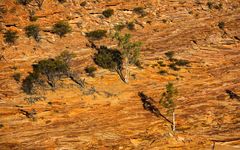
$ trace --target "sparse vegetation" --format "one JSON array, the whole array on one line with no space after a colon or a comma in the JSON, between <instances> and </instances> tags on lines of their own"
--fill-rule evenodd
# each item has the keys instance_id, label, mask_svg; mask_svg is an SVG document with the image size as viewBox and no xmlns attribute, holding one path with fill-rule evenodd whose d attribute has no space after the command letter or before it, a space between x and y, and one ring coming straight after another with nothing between
<instances>
[{"instance_id":1,"label":"sparse vegetation","mask_svg":"<svg viewBox=\"0 0 240 150\"><path fill-rule=\"evenodd\" d=\"M178 66L186 66L190 64L191 63L187 60L179 59L181 60L176 60L175 64Z\"/></svg>"},{"instance_id":2,"label":"sparse vegetation","mask_svg":"<svg viewBox=\"0 0 240 150\"><path fill-rule=\"evenodd\" d=\"M213 7L213 2L209 1L208 3L207 1L207 5L209 9L212 9Z\"/></svg>"},{"instance_id":3,"label":"sparse vegetation","mask_svg":"<svg viewBox=\"0 0 240 150\"><path fill-rule=\"evenodd\" d=\"M175 53L173 51L169 51L165 53L166 57L171 61L172 61Z\"/></svg>"},{"instance_id":4,"label":"sparse vegetation","mask_svg":"<svg viewBox=\"0 0 240 150\"><path fill-rule=\"evenodd\" d=\"M165 65L163 61L159 61L157 62L161 67L165 67L166 65L166 63Z\"/></svg>"},{"instance_id":5,"label":"sparse vegetation","mask_svg":"<svg viewBox=\"0 0 240 150\"><path fill-rule=\"evenodd\" d=\"M36 2L38 7L40 8L38 9L41 9L44 2L44 0L35 0L35 2Z\"/></svg>"},{"instance_id":6,"label":"sparse vegetation","mask_svg":"<svg viewBox=\"0 0 240 150\"><path fill-rule=\"evenodd\" d=\"M165 70L160 70L158 73L161 75L166 75L167 73L167 71Z\"/></svg>"},{"instance_id":7,"label":"sparse vegetation","mask_svg":"<svg viewBox=\"0 0 240 150\"><path fill-rule=\"evenodd\" d=\"M7 9L2 6L0 6L0 14L5 14L7 11Z\"/></svg>"},{"instance_id":8,"label":"sparse vegetation","mask_svg":"<svg viewBox=\"0 0 240 150\"><path fill-rule=\"evenodd\" d=\"M32 96L30 97L25 98L23 99L29 103L29 104L33 104L37 102L37 101L46 100L46 97L40 96L33 96L35 97Z\"/></svg>"},{"instance_id":9,"label":"sparse vegetation","mask_svg":"<svg viewBox=\"0 0 240 150\"><path fill-rule=\"evenodd\" d=\"M18 3L23 5L27 5L27 4L31 3L32 0L17 0Z\"/></svg>"},{"instance_id":10,"label":"sparse vegetation","mask_svg":"<svg viewBox=\"0 0 240 150\"><path fill-rule=\"evenodd\" d=\"M112 9L109 9L105 10L101 13L107 18L111 17L114 13L114 10Z\"/></svg>"},{"instance_id":11,"label":"sparse vegetation","mask_svg":"<svg viewBox=\"0 0 240 150\"><path fill-rule=\"evenodd\" d=\"M170 65L169 63L169 68L175 71L179 71L181 69L177 67L175 63L171 63Z\"/></svg>"},{"instance_id":12,"label":"sparse vegetation","mask_svg":"<svg viewBox=\"0 0 240 150\"><path fill-rule=\"evenodd\" d=\"M9 30L5 32L4 35L5 42L9 44L14 44L18 38L17 33L18 32L14 31Z\"/></svg>"},{"instance_id":13,"label":"sparse vegetation","mask_svg":"<svg viewBox=\"0 0 240 150\"><path fill-rule=\"evenodd\" d=\"M145 8L139 7L137 7L133 9L133 12L139 15L144 16L147 14L144 9Z\"/></svg>"},{"instance_id":14,"label":"sparse vegetation","mask_svg":"<svg viewBox=\"0 0 240 150\"><path fill-rule=\"evenodd\" d=\"M159 102L161 105L167 109L168 114L172 114L172 129L174 132L176 128L175 117L175 105L174 100L177 95L177 89L175 89L172 83L168 83L166 86L166 91L163 93L161 98Z\"/></svg>"},{"instance_id":15,"label":"sparse vegetation","mask_svg":"<svg viewBox=\"0 0 240 150\"><path fill-rule=\"evenodd\" d=\"M69 24L67 24L69 23L64 21L60 21L58 22L54 25L52 30L53 32L54 33L60 36L61 37L62 37L66 34L71 32L71 28Z\"/></svg>"},{"instance_id":16,"label":"sparse vegetation","mask_svg":"<svg viewBox=\"0 0 240 150\"><path fill-rule=\"evenodd\" d=\"M135 29L135 25L134 22L128 22L127 24L127 28L130 30L134 30Z\"/></svg>"},{"instance_id":17,"label":"sparse vegetation","mask_svg":"<svg viewBox=\"0 0 240 150\"><path fill-rule=\"evenodd\" d=\"M123 60L124 60L125 72L124 82L127 83L128 83L129 77L129 65L136 65L137 62L139 62L139 56L140 52L141 42L131 42L130 40L131 36L130 34L120 35L117 31L114 36L114 37L117 41L118 42L118 46L122 54Z\"/></svg>"},{"instance_id":18,"label":"sparse vegetation","mask_svg":"<svg viewBox=\"0 0 240 150\"><path fill-rule=\"evenodd\" d=\"M84 7L85 5L86 7L87 3L88 2L84 1L80 3L80 6Z\"/></svg>"},{"instance_id":19,"label":"sparse vegetation","mask_svg":"<svg viewBox=\"0 0 240 150\"><path fill-rule=\"evenodd\" d=\"M208 8L211 9L215 8L216 9L222 9L223 5L222 7L222 3L217 3L210 1L208 1L207 4Z\"/></svg>"},{"instance_id":20,"label":"sparse vegetation","mask_svg":"<svg viewBox=\"0 0 240 150\"><path fill-rule=\"evenodd\" d=\"M67 1L65 0L58 0L59 3L65 3Z\"/></svg>"},{"instance_id":21,"label":"sparse vegetation","mask_svg":"<svg viewBox=\"0 0 240 150\"><path fill-rule=\"evenodd\" d=\"M89 76L94 77L95 76L94 72L98 69L96 67L92 66L88 67L87 68L86 66L85 71Z\"/></svg>"},{"instance_id":22,"label":"sparse vegetation","mask_svg":"<svg viewBox=\"0 0 240 150\"><path fill-rule=\"evenodd\" d=\"M91 39L94 40L99 40L106 36L107 31L105 30L97 30L93 31L86 33L86 36Z\"/></svg>"},{"instance_id":23,"label":"sparse vegetation","mask_svg":"<svg viewBox=\"0 0 240 150\"><path fill-rule=\"evenodd\" d=\"M26 27L25 28L25 32L28 38L29 37L33 37L38 43L40 40L40 36L39 35L40 29L38 25L30 25Z\"/></svg>"},{"instance_id":24,"label":"sparse vegetation","mask_svg":"<svg viewBox=\"0 0 240 150\"><path fill-rule=\"evenodd\" d=\"M221 22L218 23L218 27L222 30L224 30L225 24L225 23L221 21Z\"/></svg>"},{"instance_id":25,"label":"sparse vegetation","mask_svg":"<svg viewBox=\"0 0 240 150\"><path fill-rule=\"evenodd\" d=\"M16 82L20 82L21 76L21 74L19 73L14 73L12 77L13 77L13 78Z\"/></svg>"},{"instance_id":26,"label":"sparse vegetation","mask_svg":"<svg viewBox=\"0 0 240 150\"><path fill-rule=\"evenodd\" d=\"M31 10L30 12L29 10L29 20L33 22L37 21L38 17L36 16L35 15L35 11Z\"/></svg>"},{"instance_id":27,"label":"sparse vegetation","mask_svg":"<svg viewBox=\"0 0 240 150\"><path fill-rule=\"evenodd\" d=\"M46 86L46 83L52 87L53 88L55 88L57 81L58 81L64 76L68 76L69 72L69 62L74 55L73 54L66 51L64 51L57 57L53 59L54 58L52 58L41 60L36 64L34 64L32 65L33 69L33 72L28 75L23 81L22 86L23 91L28 94L33 94L34 92L34 86L40 85L41 86Z\"/></svg>"},{"instance_id":28,"label":"sparse vegetation","mask_svg":"<svg viewBox=\"0 0 240 150\"><path fill-rule=\"evenodd\" d=\"M115 24L114 28L116 31L120 31L122 30L127 26L125 24L121 23L116 25Z\"/></svg>"},{"instance_id":29,"label":"sparse vegetation","mask_svg":"<svg viewBox=\"0 0 240 150\"><path fill-rule=\"evenodd\" d=\"M114 49L110 49L104 46L101 46L98 50L98 54L97 52L94 56L94 60L97 65L105 69L108 69L112 71L121 70L122 68L122 56L120 52L118 50Z\"/></svg>"}]
</instances>

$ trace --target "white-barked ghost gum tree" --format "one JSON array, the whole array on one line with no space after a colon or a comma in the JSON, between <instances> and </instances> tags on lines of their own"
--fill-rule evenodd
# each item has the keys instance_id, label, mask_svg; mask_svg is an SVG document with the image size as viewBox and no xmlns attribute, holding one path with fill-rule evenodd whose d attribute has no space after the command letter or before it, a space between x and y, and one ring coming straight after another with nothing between
<instances>
[{"instance_id":1,"label":"white-barked ghost gum tree","mask_svg":"<svg viewBox=\"0 0 240 150\"><path fill-rule=\"evenodd\" d=\"M129 81L129 77L130 73L129 68L130 65L136 65L138 63L139 59L140 52L140 48L142 44L141 42L130 42L131 36L130 34L120 35L119 31L118 33L117 31L114 36L114 39L116 39L118 43L118 48L122 54L123 60L123 65L125 70L124 81L126 83L130 82Z\"/></svg>"}]
</instances>

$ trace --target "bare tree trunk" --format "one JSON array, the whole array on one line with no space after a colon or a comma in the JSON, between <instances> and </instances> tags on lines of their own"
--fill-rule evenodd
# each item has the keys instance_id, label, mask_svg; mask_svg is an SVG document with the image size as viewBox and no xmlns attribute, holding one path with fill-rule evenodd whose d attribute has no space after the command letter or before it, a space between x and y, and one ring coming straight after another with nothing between
<instances>
[{"instance_id":1,"label":"bare tree trunk","mask_svg":"<svg viewBox=\"0 0 240 150\"><path fill-rule=\"evenodd\" d=\"M127 56L125 59L125 83L128 83L129 81L129 61Z\"/></svg>"},{"instance_id":2,"label":"bare tree trunk","mask_svg":"<svg viewBox=\"0 0 240 150\"><path fill-rule=\"evenodd\" d=\"M173 119L172 122L173 123L172 126L172 130L175 131L176 129L175 114L174 110L172 114L173 115L172 118Z\"/></svg>"},{"instance_id":3,"label":"bare tree trunk","mask_svg":"<svg viewBox=\"0 0 240 150\"><path fill-rule=\"evenodd\" d=\"M122 72L122 70L118 69L116 69L116 71L118 74L121 80L126 83L125 78Z\"/></svg>"}]
</instances>

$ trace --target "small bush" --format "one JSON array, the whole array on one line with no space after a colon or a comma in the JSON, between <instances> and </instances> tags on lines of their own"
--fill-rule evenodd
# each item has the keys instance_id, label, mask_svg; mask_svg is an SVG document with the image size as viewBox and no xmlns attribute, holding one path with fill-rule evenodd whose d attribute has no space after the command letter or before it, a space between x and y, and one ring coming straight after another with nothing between
<instances>
[{"instance_id":1,"label":"small bush","mask_svg":"<svg viewBox=\"0 0 240 150\"><path fill-rule=\"evenodd\" d=\"M159 61L157 62L161 67L165 67L166 65L166 63L165 65L163 61Z\"/></svg>"},{"instance_id":2,"label":"small bush","mask_svg":"<svg viewBox=\"0 0 240 150\"><path fill-rule=\"evenodd\" d=\"M161 75L166 75L167 73L167 71L165 70L160 70L158 73Z\"/></svg>"},{"instance_id":3,"label":"small bush","mask_svg":"<svg viewBox=\"0 0 240 150\"><path fill-rule=\"evenodd\" d=\"M45 0L35 0L35 2L39 8L40 9L42 9L43 4Z\"/></svg>"},{"instance_id":4,"label":"small bush","mask_svg":"<svg viewBox=\"0 0 240 150\"><path fill-rule=\"evenodd\" d=\"M134 30L135 29L135 25L134 22L128 22L127 24L127 28L130 30Z\"/></svg>"},{"instance_id":5,"label":"small bush","mask_svg":"<svg viewBox=\"0 0 240 150\"><path fill-rule=\"evenodd\" d=\"M58 0L59 3L65 3L67 1L65 0Z\"/></svg>"},{"instance_id":6,"label":"small bush","mask_svg":"<svg viewBox=\"0 0 240 150\"><path fill-rule=\"evenodd\" d=\"M114 13L114 10L112 9L109 9L105 10L101 13L107 18L111 17Z\"/></svg>"},{"instance_id":7,"label":"small bush","mask_svg":"<svg viewBox=\"0 0 240 150\"><path fill-rule=\"evenodd\" d=\"M137 7L133 9L133 12L139 15L144 16L146 15L146 13L144 9L145 8L139 7Z\"/></svg>"},{"instance_id":8,"label":"small bush","mask_svg":"<svg viewBox=\"0 0 240 150\"><path fill-rule=\"evenodd\" d=\"M58 22L54 25L52 30L53 32L54 33L60 36L61 37L62 37L66 34L71 32L71 28L69 24L67 24L69 23L64 21L60 21Z\"/></svg>"},{"instance_id":9,"label":"small bush","mask_svg":"<svg viewBox=\"0 0 240 150\"><path fill-rule=\"evenodd\" d=\"M99 40L106 36L107 31L105 30L97 30L93 31L86 33L86 36L91 39L94 40Z\"/></svg>"},{"instance_id":10,"label":"small bush","mask_svg":"<svg viewBox=\"0 0 240 150\"><path fill-rule=\"evenodd\" d=\"M29 73L29 75L23 80L22 85L22 90L27 94L32 94L34 93L33 88L34 88L34 84L38 81L38 74L34 73Z\"/></svg>"},{"instance_id":11,"label":"small bush","mask_svg":"<svg viewBox=\"0 0 240 150\"><path fill-rule=\"evenodd\" d=\"M116 69L120 69L122 66L122 57L121 53L117 50L111 49L106 48L108 47L102 46L98 49L98 54L97 52L94 56L94 60L97 65L105 69L108 69L112 71Z\"/></svg>"},{"instance_id":12,"label":"small bush","mask_svg":"<svg viewBox=\"0 0 240 150\"><path fill-rule=\"evenodd\" d=\"M7 11L7 9L1 6L0 7L0 14L5 14Z\"/></svg>"},{"instance_id":13,"label":"small bush","mask_svg":"<svg viewBox=\"0 0 240 150\"><path fill-rule=\"evenodd\" d=\"M215 3L214 8L219 10L222 9L223 5L222 7L222 3L218 3L220 4L216 4Z\"/></svg>"},{"instance_id":14,"label":"small bush","mask_svg":"<svg viewBox=\"0 0 240 150\"><path fill-rule=\"evenodd\" d=\"M84 7L85 5L86 7L87 3L86 1L82 1L84 2L80 3L80 6Z\"/></svg>"},{"instance_id":15,"label":"small bush","mask_svg":"<svg viewBox=\"0 0 240 150\"><path fill-rule=\"evenodd\" d=\"M209 2L211 1L207 2L207 5L209 9L212 9L213 7L213 2Z\"/></svg>"},{"instance_id":16,"label":"small bush","mask_svg":"<svg viewBox=\"0 0 240 150\"><path fill-rule=\"evenodd\" d=\"M41 86L45 85L45 83L47 83L52 87L54 88L58 80L59 80L64 76L68 76L69 72L69 62L70 56L72 56L74 55L70 53L65 51L58 56L58 57L41 60L36 64L34 64L32 65L33 69L33 72L31 73L23 80L22 85L22 89L25 93L29 94L33 94L34 92L34 87L38 85L42 85Z\"/></svg>"},{"instance_id":17,"label":"small bush","mask_svg":"<svg viewBox=\"0 0 240 150\"><path fill-rule=\"evenodd\" d=\"M174 56L174 52L173 51L169 51L165 53L165 56L170 60L172 60Z\"/></svg>"},{"instance_id":18,"label":"small bush","mask_svg":"<svg viewBox=\"0 0 240 150\"><path fill-rule=\"evenodd\" d=\"M138 60L137 60L134 65L140 69L143 69L143 67L140 61Z\"/></svg>"},{"instance_id":19,"label":"small bush","mask_svg":"<svg viewBox=\"0 0 240 150\"><path fill-rule=\"evenodd\" d=\"M87 68L86 66L85 71L89 76L94 77L95 76L94 72L98 69L96 67L92 66L88 67Z\"/></svg>"},{"instance_id":20,"label":"small bush","mask_svg":"<svg viewBox=\"0 0 240 150\"><path fill-rule=\"evenodd\" d=\"M14 31L8 30L8 31L4 33L4 38L6 43L10 44L14 44L18 38L17 33L18 32Z\"/></svg>"},{"instance_id":21,"label":"small bush","mask_svg":"<svg viewBox=\"0 0 240 150\"><path fill-rule=\"evenodd\" d=\"M178 60L174 63L178 66L186 66L190 64L191 63L187 60L183 60L181 59L179 60Z\"/></svg>"},{"instance_id":22,"label":"small bush","mask_svg":"<svg viewBox=\"0 0 240 150\"><path fill-rule=\"evenodd\" d=\"M177 67L175 63L171 63L169 66L169 68L175 71L177 71L181 69Z\"/></svg>"},{"instance_id":23,"label":"small bush","mask_svg":"<svg viewBox=\"0 0 240 150\"><path fill-rule=\"evenodd\" d=\"M32 0L17 0L18 3L23 5L27 5L27 4L31 3Z\"/></svg>"},{"instance_id":24,"label":"small bush","mask_svg":"<svg viewBox=\"0 0 240 150\"><path fill-rule=\"evenodd\" d=\"M36 16L35 15L35 11L31 10L29 12L29 20L33 22L36 21L37 21L38 17Z\"/></svg>"},{"instance_id":25,"label":"small bush","mask_svg":"<svg viewBox=\"0 0 240 150\"><path fill-rule=\"evenodd\" d=\"M40 29L38 25L30 25L26 27L25 28L25 32L28 38L29 37L33 37L38 43L40 40L39 34L40 30Z\"/></svg>"},{"instance_id":26,"label":"small bush","mask_svg":"<svg viewBox=\"0 0 240 150\"><path fill-rule=\"evenodd\" d=\"M14 73L12 77L13 77L13 78L16 82L20 82L21 76L21 74L19 73Z\"/></svg>"},{"instance_id":27,"label":"small bush","mask_svg":"<svg viewBox=\"0 0 240 150\"><path fill-rule=\"evenodd\" d=\"M34 22L38 20L38 16L29 16L29 20L32 22Z\"/></svg>"},{"instance_id":28,"label":"small bush","mask_svg":"<svg viewBox=\"0 0 240 150\"><path fill-rule=\"evenodd\" d=\"M209 9L213 9L214 8L220 10L218 9L222 9L222 3L219 3L217 4L213 2L209 1L208 3L207 1L207 5Z\"/></svg>"},{"instance_id":29,"label":"small bush","mask_svg":"<svg viewBox=\"0 0 240 150\"><path fill-rule=\"evenodd\" d=\"M120 31L122 30L127 26L125 24L121 23L116 25L115 24L114 28L116 31Z\"/></svg>"},{"instance_id":30,"label":"small bush","mask_svg":"<svg viewBox=\"0 0 240 150\"><path fill-rule=\"evenodd\" d=\"M224 22L220 22L219 21L218 26L222 31L224 29L225 25L225 23Z\"/></svg>"}]
</instances>

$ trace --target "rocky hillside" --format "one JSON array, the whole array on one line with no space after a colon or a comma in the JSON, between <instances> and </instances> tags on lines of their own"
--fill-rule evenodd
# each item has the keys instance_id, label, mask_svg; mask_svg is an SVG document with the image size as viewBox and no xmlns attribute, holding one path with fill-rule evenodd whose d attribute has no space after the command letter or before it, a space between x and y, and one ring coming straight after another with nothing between
<instances>
[{"instance_id":1,"label":"rocky hillside","mask_svg":"<svg viewBox=\"0 0 240 150\"><path fill-rule=\"evenodd\" d=\"M109 0L44 0L41 6L36 4L42 1L33 0L25 4L26 0L0 0L0 123L0 149L107 149L130 149L185 149L220 149L229 150L240 149L240 53L240 1L236 0ZM104 69L94 63L93 58L96 51L91 45L91 41L87 37L87 33L99 29L108 31L106 36L99 40L93 40L97 47L101 45L117 48L117 44L111 36L116 28L123 24L126 26L120 33L131 33L133 41L142 41L140 57L141 67L130 66L130 80L128 84L124 83L115 72ZM59 81L54 89L47 87L34 94L26 94L22 89L22 82L32 70L32 65L42 59L53 58L66 50L76 55L70 64L70 69L80 78L85 81L84 89L68 78L64 78ZM144 108L138 92L143 92L153 99L154 104L165 117L172 118L159 103L162 94L165 90L165 85L171 81L179 92L175 98L176 132L171 132L171 125L162 117L158 117ZM60 21L65 21L70 25L71 31L61 37L53 32L53 25ZM25 30L28 25L38 25L40 31L37 40L26 35ZM171 65L171 60L164 54L171 51L174 55L174 60L184 60L190 64L176 67ZM15 42L6 42L6 35L8 31L15 32L17 37ZM96 66L95 77L88 76L84 69L89 66ZM102 13L106 9L111 9L115 12L109 17L105 17Z\"/></svg>"}]
</instances>

